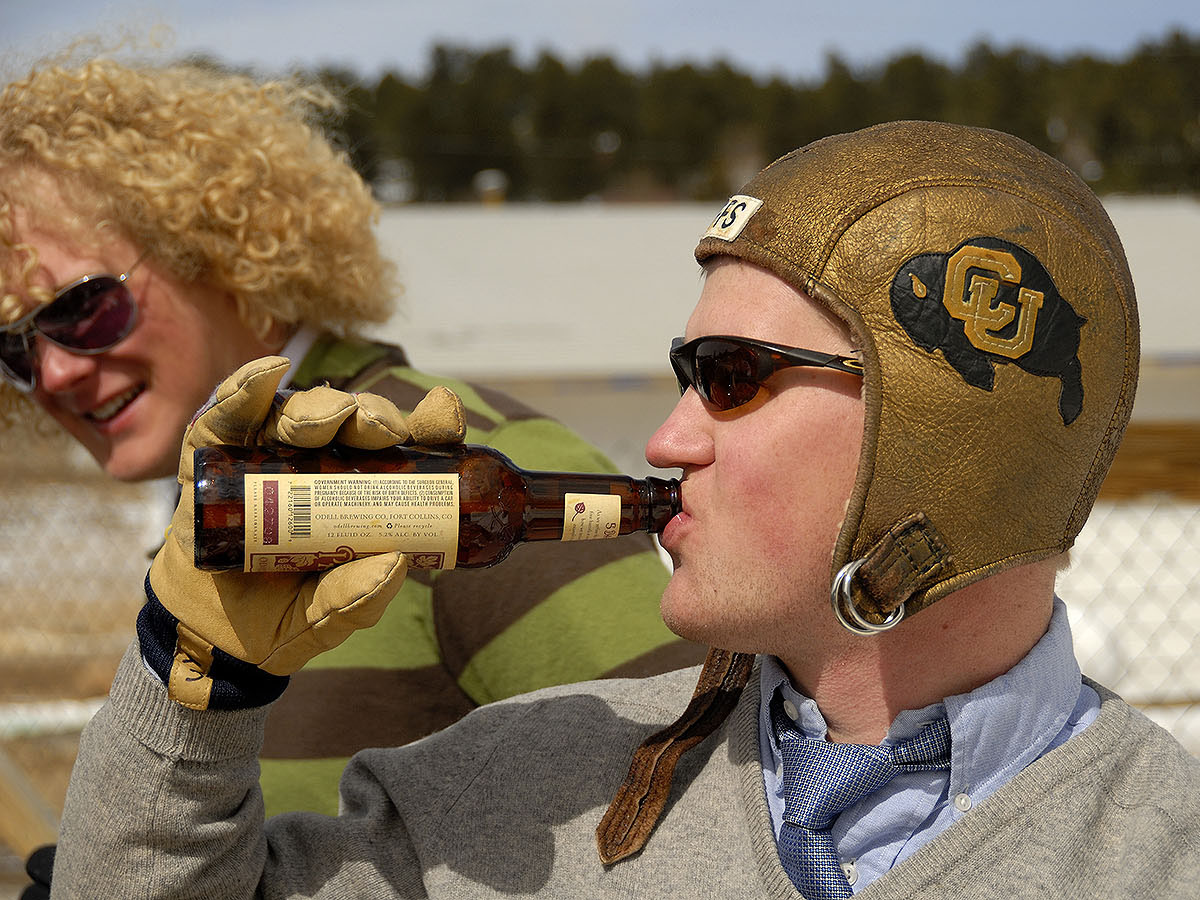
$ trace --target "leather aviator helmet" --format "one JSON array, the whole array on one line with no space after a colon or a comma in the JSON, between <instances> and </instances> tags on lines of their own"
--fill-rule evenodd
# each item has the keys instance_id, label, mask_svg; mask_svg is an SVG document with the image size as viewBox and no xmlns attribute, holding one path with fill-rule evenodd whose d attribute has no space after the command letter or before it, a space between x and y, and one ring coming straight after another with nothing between
<instances>
[{"instance_id":1,"label":"leather aviator helmet","mask_svg":"<svg viewBox=\"0 0 1200 900\"><path fill-rule=\"evenodd\" d=\"M1019 139L996 131L930 122L896 122L818 141L774 161L731 198L695 248L698 261L723 253L759 265L818 302L847 324L863 351L865 428L859 471L832 561L833 606L846 626L869 634L980 578L1069 549L1084 523L1130 417L1138 369L1139 332L1132 280L1120 241L1098 198L1067 167Z\"/></svg>"}]
</instances>

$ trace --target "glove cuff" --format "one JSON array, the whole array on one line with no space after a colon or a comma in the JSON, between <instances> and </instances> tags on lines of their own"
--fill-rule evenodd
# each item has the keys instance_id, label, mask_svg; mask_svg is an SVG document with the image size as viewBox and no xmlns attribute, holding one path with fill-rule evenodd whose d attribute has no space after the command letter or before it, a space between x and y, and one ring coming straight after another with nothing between
<instances>
[{"instance_id":1,"label":"glove cuff","mask_svg":"<svg viewBox=\"0 0 1200 900\"><path fill-rule=\"evenodd\" d=\"M290 680L290 676L273 675L218 648L213 648L211 665L205 674L212 680L207 709L246 709L269 704L282 695ZM138 614L136 628L143 660L165 685L170 683L171 672L175 661L180 621L159 602L147 574L145 581L146 602Z\"/></svg>"}]
</instances>

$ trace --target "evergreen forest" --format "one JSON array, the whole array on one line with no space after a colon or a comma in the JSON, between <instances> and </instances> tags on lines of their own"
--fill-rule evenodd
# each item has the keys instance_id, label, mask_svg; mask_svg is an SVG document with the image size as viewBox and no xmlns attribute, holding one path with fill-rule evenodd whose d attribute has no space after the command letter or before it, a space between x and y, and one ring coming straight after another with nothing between
<instances>
[{"instance_id":1,"label":"evergreen forest","mask_svg":"<svg viewBox=\"0 0 1200 900\"><path fill-rule=\"evenodd\" d=\"M1019 46L1001 49L979 42L952 66L911 51L869 68L855 69L835 55L825 57L823 77L810 83L752 76L728 63L653 65L636 72L605 56L568 64L547 51L522 64L508 48L433 47L421 77L407 78L391 71L370 82L349 70L310 72L344 98L344 109L326 124L384 201L467 201L490 196L516 201L710 201L725 197L771 159L820 137L896 118L929 119L992 127L1016 134L1069 164L1099 193L1195 193L1200 190L1200 37L1174 31L1116 60L1085 55L1055 58Z\"/></svg>"}]
</instances>

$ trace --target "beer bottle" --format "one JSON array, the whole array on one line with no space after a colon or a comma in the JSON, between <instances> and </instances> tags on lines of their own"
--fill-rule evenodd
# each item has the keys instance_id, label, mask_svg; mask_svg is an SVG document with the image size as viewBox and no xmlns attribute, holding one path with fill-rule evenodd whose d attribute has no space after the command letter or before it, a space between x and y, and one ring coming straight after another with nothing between
<instances>
[{"instance_id":1,"label":"beer bottle","mask_svg":"<svg viewBox=\"0 0 1200 900\"><path fill-rule=\"evenodd\" d=\"M195 564L200 569L262 572L320 571L362 556L395 550L404 551L412 568L484 567L500 563L520 541L608 539L642 530L658 534L681 508L679 480L604 474L545 472L520 469L501 453L487 446L463 445L447 449L421 450L398 446L375 452L334 446L319 449L207 447L194 451Z\"/></svg>"}]
</instances>

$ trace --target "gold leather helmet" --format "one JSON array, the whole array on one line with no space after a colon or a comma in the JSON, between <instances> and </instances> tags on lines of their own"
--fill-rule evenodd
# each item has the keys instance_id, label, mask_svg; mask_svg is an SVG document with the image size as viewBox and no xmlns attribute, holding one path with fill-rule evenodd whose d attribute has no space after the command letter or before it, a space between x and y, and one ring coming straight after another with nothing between
<instances>
[{"instance_id":1,"label":"gold leather helmet","mask_svg":"<svg viewBox=\"0 0 1200 900\"><path fill-rule=\"evenodd\" d=\"M991 130L930 122L895 122L824 139L788 154L764 169L731 198L695 248L698 261L723 253L757 264L824 305L848 325L863 350L866 423L859 471L832 562L832 604L843 625L865 634L884 629L951 592L1005 568L1057 554L1071 546L1090 510L1131 413L1139 361L1138 319L1131 276L1119 239L1098 198L1067 167L1017 138Z\"/></svg>"}]
</instances>

